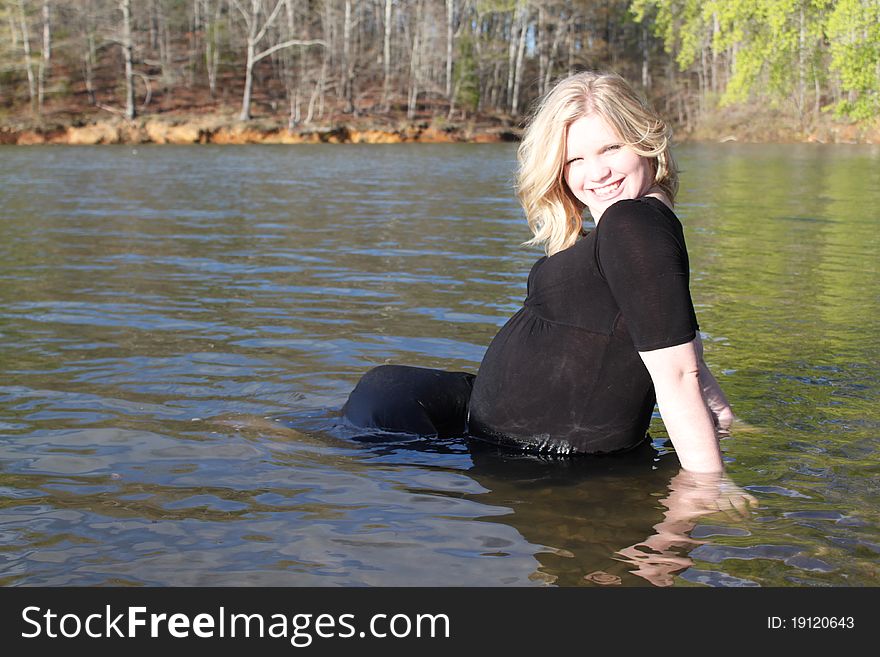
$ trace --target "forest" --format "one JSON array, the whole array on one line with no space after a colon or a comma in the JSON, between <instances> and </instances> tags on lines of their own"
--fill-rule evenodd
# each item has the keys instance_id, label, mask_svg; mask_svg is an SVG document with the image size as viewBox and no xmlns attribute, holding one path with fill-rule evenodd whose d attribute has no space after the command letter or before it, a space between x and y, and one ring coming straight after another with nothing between
<instances>
[{"instance_id":1,"label":"forest","mask_svg":"<svg viewBox=\"0 0 880 657\"><path fill-rule=\"evenodd\" d=\"M875 127L880 99L880 0L338 0L0 0L0 127L79 125L112 118L131 121L148 116L222 115L235 122L270 121L292 131L318 125L365 122L376 124L425 121L440 125L474 122L519 128L532 102L562 76L584 69L616 71L635 83L683 133L736 131L736 125L764 125L764 133L808 138L825 125L847 126L852 139Z\"/></svg>"}]
</instances>

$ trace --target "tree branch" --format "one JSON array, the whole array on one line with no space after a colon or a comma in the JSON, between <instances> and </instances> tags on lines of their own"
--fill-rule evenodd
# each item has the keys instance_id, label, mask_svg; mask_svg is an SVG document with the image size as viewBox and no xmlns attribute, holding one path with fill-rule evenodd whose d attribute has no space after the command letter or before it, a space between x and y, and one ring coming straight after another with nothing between
<instances>
[{"instance_id":1,"label":"tree branch","mask_svg":"<svg viewBox=\"0 0 880 657\"><path fill-rule=\"evenodd\" d=\"M275 20L283 4L283 0L278 0L277 4L269 16L261 29L255 38L253 43L256 44L265 36L267 30Z\"/></svg>"},{"instance_id":2,"label":"tree branch","mask_svg":"<svg viewBox=\"0 0 880 657\"><path fill-rule=\"evenodd\" d=\"M231 0L234 7L240 12L244 19L246 25L250 32L251 26L251 20L250 16L237 0Z\"/></svg>"},{"instance_id":3,"label":"tree branch","mask_svg":"<svg viewBox=\"0 0 880 657\"><path fill-rule=\"evenodd\" d=\"M319 40L289 40L284 42L277 44L254 56L253 62L255 63L270 55L278 50L297 45L304 46L319 45L326 48L326 42Z\"/></svg>"}]
</instances>

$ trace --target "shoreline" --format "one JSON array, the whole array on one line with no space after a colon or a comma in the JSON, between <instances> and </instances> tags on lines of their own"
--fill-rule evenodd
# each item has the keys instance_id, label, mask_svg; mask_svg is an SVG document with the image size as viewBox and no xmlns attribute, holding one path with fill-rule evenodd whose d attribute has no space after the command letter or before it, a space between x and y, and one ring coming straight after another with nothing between
<instances>
[{"instance_id":1,"label":"shoreline","mask_svg":"<svg viewBox=\"0 0 880 657\"><path fill-rule=\"evenodd\" d=\"M132 121L114 118L75 125L31 126L0 126L0 145L107 145L174 144L178 145L207 144L239 145L246 144L339 144L450 143L494 143L519 141L521 132L518 128L502 126L480 127L470 124L456 124L434 121L414 121L393 126L372 124L348 123L302 127L290 131L283 123L255 119L247 122L210 117L176 119L149 117L137 118Z\"/></svg>"},{"instance_id":2,"label":"shoreline","mask_svg":"<svg viewBox=\"0 0 880 657\"><path fill-rule=\"evenodd\" d=\"M0 145L114 145L169 144L183 145L204 144L232 145L259 144L379 144L418 143L488 143L519 142L523 129L508 122L452 122L437 118L418 121L381 122L364 118L291 129L279 120L255 119L244 122L225 115L210 114L201 116L184 115L146 116L129 121L119 117L73 123L0 125ZM763 143L792 144L799 143L880 145L880 128L867 128L863 125L829 122L804 133L784 124L765 124L761 129L758 122L741 120L722 125L707 124L675 136L678 143Z\"/></svg>"}]
</instances>

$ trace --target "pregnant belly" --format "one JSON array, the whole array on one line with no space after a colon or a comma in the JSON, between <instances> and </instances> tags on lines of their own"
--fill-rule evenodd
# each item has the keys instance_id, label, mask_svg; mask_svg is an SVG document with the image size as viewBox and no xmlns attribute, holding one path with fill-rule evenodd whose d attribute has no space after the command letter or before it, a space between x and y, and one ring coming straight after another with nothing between
<instances>
[{"instance_id":1,"label":"pregnant belly","mask_svg":"<svg viewBox=\"0 0 880 657\"><path fill-rule=\"evenodd\" d=\"M648 374L627 336L606 335L548 322L525 307L505 325L490 345L479 369L470 403L469 431L474 435L498 442L511 442L539 451L599 453L628 449L644 439L654 403L653 391Z\"/></svg>"}]
</instances>

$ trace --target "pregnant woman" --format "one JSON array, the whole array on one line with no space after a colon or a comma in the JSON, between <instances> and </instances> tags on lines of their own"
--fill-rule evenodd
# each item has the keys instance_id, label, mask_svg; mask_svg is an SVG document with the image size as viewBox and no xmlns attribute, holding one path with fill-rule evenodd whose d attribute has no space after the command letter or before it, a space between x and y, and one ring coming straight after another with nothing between
<instances>
[{"instance_id":1,"label":"pregnant woman","mask_svg":"<svg viewBox=\"0 0 880 657\"><path fill-rule=\"evenodd\" d=\"M689 264L682 227L673 210L678 181L666 125L620 76L585 72L564 79L546 95L531 118L519 149L518 194L534 237L528 244L542 245L547 253L531 269L524 306L501 328L487 350L477 375L395 365L380 366L366 373L354 389L342 411L347 420L360 427L425 435L463 435L528 451L561 454L602 454L630 450L644 442L656 402L683 469L696 473L719 473L724 469L715 429L728 427L733 417L729 403L703 361L697 322L689 290ZM590 233L583 230L583 210L588 209L596 226Z\"/></svg>"}]
</instances>

